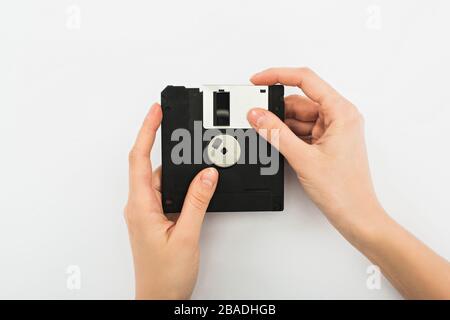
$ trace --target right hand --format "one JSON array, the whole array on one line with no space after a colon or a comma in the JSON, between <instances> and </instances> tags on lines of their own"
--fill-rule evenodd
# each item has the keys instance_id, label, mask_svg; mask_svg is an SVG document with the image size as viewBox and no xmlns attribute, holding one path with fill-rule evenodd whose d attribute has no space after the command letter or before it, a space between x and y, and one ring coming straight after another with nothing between
<instances>
[{"instance_id":1,"label":"right hand","mask_svg":"<svg viewBox=\"0 0 450 320\"><path fill-rule=\"evenodd\" d=\"M145 119L129 157L129 176L130 180L128 201L125 210L125 214L134 261L137 299L189 299L196 283L198 273L200 252L199 241L201 228L205 213L218 182L218 171L213 168L204 169L194 178L189 187L180 215L173 222L164 214L161 202L161 169L153 171L150 156L157 132L162 120L162 112L160 104L154 104Z\"/></svg>"},{"instance_id":2,"label":"right hand","mask_svg":"<svg viewBox=\"0 0 450 320\"><path fill-rule=\"evenodd\" d=\"M346 231L351 232L357 227L369 224L381 210L372 185L365 145L363 117L354 106L312 71L306 68L272 68L254 75L250 80L256 85L272 85L278 83L289 86L298 86L307 96L292 95L285 98L285 123L269 111L257 108L250 111L248 115L249 122L256 130L265 129L269 132L273 129L278 130L279 143L277 147L295 171L306 192L336 228L347 236L353 236ZM266 138L271 142L270 134Z\"/></svg>"}]
</instances>

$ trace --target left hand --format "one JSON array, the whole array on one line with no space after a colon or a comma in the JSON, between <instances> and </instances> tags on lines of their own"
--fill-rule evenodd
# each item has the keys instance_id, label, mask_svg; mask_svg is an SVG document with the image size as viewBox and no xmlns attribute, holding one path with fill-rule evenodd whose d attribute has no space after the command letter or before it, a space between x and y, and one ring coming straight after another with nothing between
<instances>
[{"instance_id":1,"label":"left hand","mask_svg":"<svg viewBox=\"0 0 450 320\"><path fill-rule=\"evenodd\" d=\"M204 169L193 180L187 193L181 213L176 222L170 220L164 215L161 202L161 172L160 168L152 172L150 155L156 133L162 119L162 112L160 104L154 104L147 115L129 156L129 193L128 202L125 208L125 217L128 227L134 261L137 299L188 299L191 295L196 282L199 264L199 237L204 216L210 200L215 190L218 179L218 171L213 168Z\"/></svg>"}]
</instances>

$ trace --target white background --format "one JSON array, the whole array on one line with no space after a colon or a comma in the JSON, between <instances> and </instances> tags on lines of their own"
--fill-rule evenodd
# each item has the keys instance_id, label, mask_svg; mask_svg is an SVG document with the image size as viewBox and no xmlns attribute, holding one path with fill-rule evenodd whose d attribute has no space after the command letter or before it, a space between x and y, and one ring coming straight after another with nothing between
<instances>
[{"instance_id":1,"label":"white background","mask_svg":"<svg viewBox=\"0 0 450 320\"><path fill-rule=\"evenodd\" d=\"M247 83L251 74L269 66L310 66L360 108L365 117L370 162L379 198L392 216L440 254L450 259L449 144L448 140L450 52L450 1L298 1L169 1L45 0L37 1L1 0L0 10L0 298L133 298L133 270L126 228L122 214L127 196L127 154L143 118L152 102L159 100L159 93L168 84ZM209 214L205 221L201 242L201 270L193 298L340 298L399 299L398 293L383 279L380 290L368 290L366 285L368 261L338 234L309 200L296 182L292 170L286 169L285 213L253 213ZM72 264L81 268L81 290L68 290L66 269ZM152 155L155 164L160 164L159 139ZM79 29L76 25L77 10L81 12Z\"/></svg>"}]
</instances>

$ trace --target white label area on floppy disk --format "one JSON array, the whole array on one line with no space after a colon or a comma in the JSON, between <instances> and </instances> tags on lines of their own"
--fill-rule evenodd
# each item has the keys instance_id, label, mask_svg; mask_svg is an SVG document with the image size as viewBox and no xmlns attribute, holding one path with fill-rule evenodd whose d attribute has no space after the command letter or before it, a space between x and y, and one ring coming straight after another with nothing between
<instances>
[{"instance_id":1,"label":"white label area on floppy disk","mask_svg":"<svg viewBox=\"0 0 450 320\"><path fill-rule=\"evenodd\" d=\"M218 128L216 129L227 128L239 129L252 128L247 119L247 114L249 110L256 107L268 110L269 98L269 90L268 86L240 85L203 85L201 89L203 93L203 127L206 129ZM214 92L219 92L219 90L230 93L230 97L229 126L214 126Z\"/></svg>"}]
</instances>

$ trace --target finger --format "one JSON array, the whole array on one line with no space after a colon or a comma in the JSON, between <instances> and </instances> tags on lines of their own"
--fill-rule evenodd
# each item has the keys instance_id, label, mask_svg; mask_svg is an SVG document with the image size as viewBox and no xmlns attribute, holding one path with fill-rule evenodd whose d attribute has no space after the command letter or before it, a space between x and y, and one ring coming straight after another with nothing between
<instances>
[{"instance_id":1,"label":"finger","mask_svg":"<svg viewBox=\"0 0 450 320\"><path fill-rule=\"evenodd\" d=\"M160 193L161 193L161 184L162 172L162 168L160 165L158 168L153 171L152 178L152 185L154 189Z\"/></svg>"},{"instance_id":2,"label":"finger","mask_svg":"<svg viewBox=\"0 0 450 320\"><path fill-rule=\"evenodd\" d=\"M318 118L319 108L318 104L306 97L298 95L292 95L285 97L285 118L294 118L301 121L314 121Z\"/></svg>"},{"instance_id":3,"label":"finger","mask_svg":"<svg viewBox=\"0 0 450 320\"><path fill-rule=\"evenodd\" d=\"M159 104L154 104L151 108L146 117L139 132L134 145L129 155L130 187L131 191L136 191L140 188L151 188L151 181L152 171L151 167L150 154L155 138L157 130L160 125L162 118L161 108Z\"/></svg>"},{"instance_id":4,"label":"finger","mask_svg":"<svg viewBox=\"0 0 450 320\"><path fill-rule=\"evenodd\" d=\"M323 80L313 71L307 68L270 68L254 75L250 80L256 85L272 85L278 83L290 86L296 86L302 89L303 92L312 100L322 105L336 100L342 97L327 83Z\"/></svg>"},{"instance_id":5,"label":"finger","mask_svg":"<svg viewBox=\"0 0 450 320\"><path fill-rule=\"evenodd\" d=\"M315 122L309 122L299 121L294 119L288 118L289 119L285 119L285 124L298 136L307 136L311 135Z\"/></svg>"},{"instance_id":6,"label":"finger","mask_svg":"<svg viewBox=\"0 0 450 320\"><path fill-rule=\"evenodd\" d=\"M190 185L179 217L174 230L174 236L182 239L182 241L190 241L197 242L199 239L201 228L205 213L217 185L218 177L218 173L216 169L212 168L208 168L201 171L193 180Z\"/></svg>"},{"instance_id":7,"label":"finger","mask_svg":"<svg viewBox=\"0 0 450 320\"><path fill-rule=\"evenodd\" d=\"M258 133L280 151L295 169L298 170L297 166L298 160L303 158L308 155L310 146L296 136L282 120L269 111L257 108L250 110L247 116L249 123L256 129Z\"/></svg>"}]
</instances>

